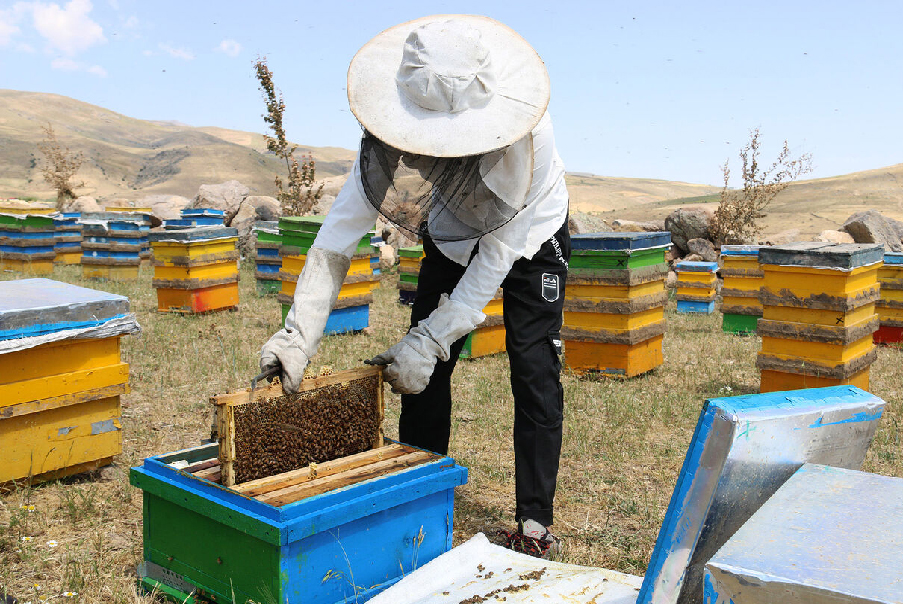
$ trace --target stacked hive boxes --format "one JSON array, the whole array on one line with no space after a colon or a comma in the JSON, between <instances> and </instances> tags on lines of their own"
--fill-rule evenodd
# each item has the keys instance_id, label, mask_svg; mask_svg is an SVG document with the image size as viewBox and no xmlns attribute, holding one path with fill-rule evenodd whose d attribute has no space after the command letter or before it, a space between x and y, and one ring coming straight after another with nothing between
<instances>
[{"instance_id":1,"label":"stacked hive boxes","mask_svg":"<svg viewBox=\"0 0 903 604\"><path fill-rule=\"evenodd\" d=\"M416 246L406 247L398 249L399 264L399 278L398 282L399 296L399 303L407 305L412 305L415 297L419 278L420 267L421 261L425 255L421 244Z\"/></svg>"},{"instance_id":2,"label":"stacked hive boxes","mask_svg":"<svg viewBox=\"0 0 903 604\"><path fill-rule=\"evenodd\" d=\"M717 277L718 263L712 262L679 261L675 265L675 270L677 274L677 290L676 295L678 313L698 313L709 314L714 311L715 301L717 294Z\"/></svg>"},{"instance_id":3,"label":"stacked hive boxes","mask_svg":"<svg viewBox=\"0 0 903 604\"><path fill-rule=\"evenodd\" d=\"M54 247L56 255L55 262L59 264L80 264L82 255L82 226L79 222L80 213L64 213L54 218L54 225L56 233Z\"/></svg>"},{"instance_id":4,"label":"stacked hive boxes","mask_svg":"<svg viewBox=\"0 0 903 604\"><path fill-rule=\"evenodd\" d=\"M596 233L571 236L572 250L565 294L563 336L565 352L565 364L576 373L596 371L615 376L632 377L649 371L663 363L662 342L666 327L664 309L668 297L665 285L668 269L664 256L670 245L670 232L651 232L647 233Z\"/></svg>"},{"instance_id":5,"label":"stacked hive boxes","mask_svg":"<svg viewBox=\"0 0 903 604\"><path fill-rule=\"evenodd\" d=\"M47 479L76 473L104 465L121 451L120 412L120 395L128 391L128 365L120 361L120 336L137 331L134 315L129 314L129 300L124 297L45 279L25 279L0 283L0 430L2 461L0 465L0 484L15 480Z\"/></svg>"},{"instance_id":6,"label":"stacked hive boxes","mask_svg":"<svg viewBox=\"0 0 903 604\"><path fill-rule=\"evenodd\" d=\"M224 211L207 208L185 208L180 211L180 219L165 220L163 225L165 229L170 230L206 226L223 226L225 218Z\"/></svg>"},{"instance_id":7,"label":"stacked hive boxes","mask_svg":"<svg viewBox=\"0 0 903 604\"><path fill-rule=\"evenodd\" d=\"M138 216L142 219L147 222L148 229L152 222L151 218L153 214L151 208L147 208L139 207L135 208L129 207L108 207L105 211L116 213L126 213L131 217ZM138 234L141 241L141 249L139 253L139 257L141 261L141 265L145 266L150 262L151 254L150 246L147 236L147 228Z\"/></svg>"},{"instance_id":8,"label":"stacked hive boxes","mask_svg":"<svg viewBox=\"0 0 903 604\"><path fill-rule=\"evenodd\" d=\"M352 258L350 266L337 300L326 324L325 333L342 333L359 331L369 326L369 306L373 300L372 290L379 284L372 272L370 261L372 249L369 232L361 240ZM309 216L305 217L285 217L279 220L279 228L281 240L280 252L282 259L282 269L279 274L283 285L277 298L282 305L282 320L284 321L292 304L297 280L303 268L307 253L313 243L325 217L321 216Z\"/></svg>"},{"instance_id":9,"label":"stacked hive boxes","mask_svg":"<svg viewBox=\"0 0 903 604\"><path fill-rule=\"evenodd\" d=\"M236 308L238 304L238 292L239 272L238 267L239 253L237 249L238 233L236 228L211 226L152 232L149 236L153 251L154 276L152 284L157 291L159 312L197 313Z\"/></svg>"},{"instance_id":10,"label":"stacked hive boxes","mask_svg":"<svg viewBox=\"0 0 903 604\"><path fill-rule=\"evenodd\" d=\"M903 342L903 253L897 252L885 252L884 257L884 264L878 274L881 290L881 299L876 303L880 326L873 339L877 343L898 343Z\"/></svg>"},{"instance_id":11,"label":"stacked hive boxes","mask_svg":"<svg viewBox=\"0 0 903 604\"><path fill-rule=\"evenodd\" d=\"M758 323L758 332L762 339L762 347L757 359L757 366L761 371L761 392L851 384L867 390L869 386L869 367L877 356L872 334L879 328L875 302L880 298L878 273L883 257L883 249L876 245L838 244L806 242L761 249L758 258L765 274L759 297L763 304L763 317Z\"/></svg>"},{"instance_id":12,"label":"stacked hive boxes","mask_svg":"<svg viewBox=\"0 0 903 604\"><path fill-rule=\"evenodd\" d=\"M82 248L83 252L81 261L84 278L103 278L117 280L130 280L137 279L140 266L145 247L149 245L147 237L150 229L150 216L145 214L120 212L85 213L82 218L83 232Z\"/></svg>"},{"instance_id":13,"label":"stacked hive boxes","mask_svg":"<svg viewBox=\"0 0 903 604\"><path fill-rule=\"evenodd\" d=\"M374 250L371 256L371 267L373 274L377 276L381 274L380 261L380 248L385 244L382 236L376 234L376 231L372 231L370 239L370 243Z\"/></svg>"},{"instance_id":14,"label":"stacked hive boxes","mask_svg":"<svg viewBox=\"0 0 903 604\"><path fill-rule=\"evenodd\" d=\"M5 270L26 271L38 274L48 274L52 272L56 254L54 249L55 241L54 221L49 209L47 213L35 214L0 214L0 265Z\"/></svg>"},{"instance_id":15,"label":"stacked hive boxes","mask_svg":"<svg viewBox=\"0 0 903 604\"><path fill-rule=\"evenodd\" d=\"M486 320L468 335L461 352L458 358L474 358L504 352L506 348L506 334L503 316L503 290L499 289L494 297L482 311L486 316Z\"/></svg>"},{"instance_id":16,"label":"stacked hive boxes","mask_svg":"<svg viewBox=\"0 0 903 604\"><path fill-rule=\"evenodd\" d=\"M280 246L281 238L279 234L278 221L261 221L254 224L256 257L256 265L255 276L258 295L264 295L279 292L282 286L279 275L281 268Z\"/></svg>"},{"instance_id":17,"label":"stacked hive boxes","mask_svg":"<svg viewBox=\"0 0 903 604\"><path fill-rule=\"evenodd\" d=\"M723 331L740 334L756 332L758 318L762 316L762 306L759 300L759 290L761 286L763 274L758 262L758 252L761 246L755 245L723 245L721 249L721 275L723 279L722 294Z\"/></svg>"}]
</instances>

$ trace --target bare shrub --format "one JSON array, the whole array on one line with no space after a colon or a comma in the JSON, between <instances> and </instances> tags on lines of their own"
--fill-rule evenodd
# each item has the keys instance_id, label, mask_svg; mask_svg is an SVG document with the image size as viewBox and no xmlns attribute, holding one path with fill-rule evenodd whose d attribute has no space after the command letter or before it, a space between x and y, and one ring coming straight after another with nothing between
<instances>
[{"instance_id":1,"label":"bare shrub","mask_svg":"<svg viewBox=\"0 0 903 604\"><path fill-rule=\"evenodd\" d=\"M278 174L274 179L277 190L277 196L285 216L301 216L309 214L322 196L323 182L315 187L315 162L310 154L304 155L300 164L294 156L297 146L291 144L287 141L283 125L285 106L282 94L274 85L272 71L268 68L265 57L255 61L256 77L268 111L262 116L275 136L263 135L268 149L285 162L287 170L287 184Z\"/></svg>"},{"instance_id":2,"label":"bare shrub","mask_svg":"<svg viewBox=\"0 0 903 604\"><path fill-rule=\"evenodd\" d=\"M49 122L46 126L41 126L45 137L37 146L44 156L40 168L44 178L57 192L57 199L56 203L57 209L61 209L68 199L77 199L78 195L74 192L75 188L84 186L84 182L76 184L71 181L83 161L81 153L72 153L69 148L61 145L58 141L52 126Z\"/></svg>"},{"instance_id":3,"label":"bare shrub","mask_svg":"<svg viewBox=\"0 0 903 604\"><path fill-rule=\"evenodd\" d=\"M750 131L750 140L741 150L739 154L742 164L742 187L738 189L729 189L730 174L728 159L722 167L724 186L720 195L720 203L716 210L712 224L713 239L719 244L738 244L754 242L762 230L758 221L765 216L764 211L777 195L798 177L812 171L812 157L807 153L793 159L786 140L776 160L766 169L761 168L759 164L760 133L758 128Z\"/></svg>"}]
</instances>

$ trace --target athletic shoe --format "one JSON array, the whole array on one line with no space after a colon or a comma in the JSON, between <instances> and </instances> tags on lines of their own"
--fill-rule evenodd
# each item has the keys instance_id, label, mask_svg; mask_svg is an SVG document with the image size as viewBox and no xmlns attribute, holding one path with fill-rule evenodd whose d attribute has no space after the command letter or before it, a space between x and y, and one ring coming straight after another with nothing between
<instances>
[{"instance_id":1,"label":"athletic shoe","mask_svg":"<svg viewBox=\"0 0 903 604\"><path fill-rule=\"evenodd\" d=\"M561 550L561 540L549 531L547 527L533 520L528 519L518 521L518 527L517 532L499 531L504 540L503 546L514 551L527 554L541 559L550 559L557 556Z\"/></svg>"}]
</instances>

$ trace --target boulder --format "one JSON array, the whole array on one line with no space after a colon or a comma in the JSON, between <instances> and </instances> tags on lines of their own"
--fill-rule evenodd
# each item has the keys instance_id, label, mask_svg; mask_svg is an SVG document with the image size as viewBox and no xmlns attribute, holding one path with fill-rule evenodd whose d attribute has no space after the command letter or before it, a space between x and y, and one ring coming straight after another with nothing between
<instances>
[{"instance_id":1,"label":"boulder","mask_svg":"<svg viewBox=\"0 0 903 604\"><path fill-rule=\"evenodd\" d=\"M617 219L612 222L612 226L615 231L622 232L657 232L666 231L664 221L636 221Z\"/></svg>"},{"instance_id":2,"label":"boulder","mask_svg":"<svg viewBox=\"0 0 903 604\"><path fill-rule=\"evenodd\" d=\"M323 194L314 207L314 214L327 214L335 200L335 196L328 194Z\"/></svg>"},{"instance_id":3,"label":"boulder","mask_svg":"<svg viewBox=\"0 0 903 604\"><path fill-rule=\"evenodd\" d=\"M854 214L846 220L840 230L850 234L856 243L875 243L884 244L885 250L897 252L903 251L903 246L898 228L897 221L888 218L873 209Z\"/></svg>"},{"instance_id":4,"label":"boulder","mask_svg":"<svg viewBox=\"0 0 903 604\"><path fill-rule=\"evenodd\" d=\"M700 262L704 261L703 257L701 255L694 253L690 253L682 259L683 261L694 262Z\"/></svg>"},{"instance_id":5,"label":"boulder","mask_svg":"<svg viewBox=\"0 0 903 604\"><path fill-rule=\"evenodd\" d=\"M396 249L404 247L410 247L416 245L417 241L413 239L404 231L399 230L395 227L390 225L388 228L389 233L387 238L384 234L384 242Z\"/></svg>"},{"instance_id":6,"label":"boulder","mask_svg":"<svg viewBox=\"0 0 903 604\"><path fill-rule=\"evenodd\" d=\"M275 198L264 196L248 196L241 203L237 212L227 224L238 230L239 246L243 252L248 253L254 247L253 234L253 224L258 221L271 221L278 220L282 215L281 208Z\"/></svg>"},{"instance_id":7,"label":"boulder","mask_svg":"<svg viewBox=\"0 0 903 604\"><path fill-rule=\"evenodd\" d=\"M65 202L62 208L62 212L80 212L84 213L91 212L99 212L103 211L103 207L92 197L88 196L83 196L75 199L70 199Z\"/></svg>"},{"instance_id":8,"label":"boulder","mask_svg":"<svg viewBox=\"0 0 903 604\"><path fill-rule=\"evenodd\" d=\"M180 211L189 206L191 200L185 197L177 195L171 195L159 194L157 195L149 195L144 197L137 202L137 207L146 207L151 208L153 215L162 220L175 220L181 217Z\"/></svg>"},{"instance_id":9,"label":"boulder","mask_svg":"<svg viewBox=\"0 0 903 604\"><path fill-rule=\"evenodd\" d=\"M687 246L690 253L700 256L705 262L718 262L718 253L711 242L706 239L698 238L687 240Z\"/></svg>"},{"instance_id":10,"label":"boulder","mask_svg":"<svg viewBox=\"0 0 903 604\"><path fill-rule=\"evenodd\" d=\"M783 245L800 241L800 229L792 228L781 232L771 236L768 236L765 242L766 245Z\"/></svg>"},{"instance_id":11,"label":"boulder","mask_svg":"<svg viewBox=\"0 0 903 604\"><path fill-rule=\"evenodd\" d=\"M380 268L383 270L387 270L395 266L397 260L395 250L392 246L385 244L379 247L380 257Z\"/></svg>"},{"instance_id":12,"label":"boulder","mask_svg":"<svg viewBox=\"0 0 903 604\"><path fill-rule=\"evenodd\" d=\"M568 216L568 229L570 235L574 235L592 232L586 223L581 217L572 214Z\"/></svg>"},{"instance_id":13,"label":"boulder","mask_svg":"<svg viewBox=\"0 0 903 604\"><path fill-rule=\"evenodd\" d=\"M855 243L854 239L849 233L835 230L824 230L816 237L816 241L839 244L842 243Z\"/></svg>"},{"instance_id":14,"label":"boulder","mask_svg":"<svg viewBox=\"0 0 903 604\"><path fill-rule=\"evenodd\" d=\"M242 201L249 195L249 188L238 181L233 180L218 184L205 184L200 186L197 196L191 201L189 208L210 208L224 211L226 224L230 225L233 218L238 212Z\"/></svg>"},{"instance_id":15,"label":"boulder","mask_svg":"<svg viewBox=\"0 0 903 604\"><path fill-rule=\"evenodd\" d=\"M686 243L691 239L709 239L713 215L711 211L700 208L679 208L670 214L664 221L664 229L671 232L672 243L685 252L690 251Z\"/></svg>"},{"instance_id":16,"label":"boulder","mask_svg":"<svg viewBox=\"0 0 903 604\"><path fill-rule=\"evenodd\" d=\"M666 287L670 289L676 288L678 279L677 274L674 270L669 270L666 279Z\"/></svg>"}]
</instances>

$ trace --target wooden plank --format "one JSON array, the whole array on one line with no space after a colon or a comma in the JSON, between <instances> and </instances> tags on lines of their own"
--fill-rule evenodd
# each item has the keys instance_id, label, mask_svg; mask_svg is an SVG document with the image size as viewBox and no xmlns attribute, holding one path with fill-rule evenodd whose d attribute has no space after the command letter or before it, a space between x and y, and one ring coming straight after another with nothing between
<instances>
[{"instance_id":1,"label":"wooden plank","mask_svg":"<svg viewBox=\"0 0 903 604\"><path fill-rule=\"evenodd\" d=\"M363 467L316 479L305 484L297 485L264 494L254 498L264 503L279 507L310 497L375 478L440 458L436 454L426 451L417 451L397 458L374 463Z\"/></svg>"},{"instance_id":2,"label":"wooden plank","mask_svg":"<svg viewBox=\"0 0 903 604\"><path fill-rule=\"evenodd\" d=\"M211 458L194 464L183 469L184 472L193 474L199 471L211 468L215 466L219 466L219 458Z\"/></svg>"},{"instance_id":3,"label":"wooden plank","mask_svg":"<svg viewBox=\"0 0 903 604\"><path fill-rule=\"evenodd\" d=\"M379 374L380 386L382 385L382 367L378 366L356 368L328 375L303 379L299 388L299 392L304 392L332 385L345 383L354 380ZM244 404L262 399L282 396L281 384L274 384L264 388L259 388L252 393L250 388L211 397L210 401L214 406L235 405Z\"/></svg>"},{"instance_id":4,"label":"wooden plank","mask_svg":"<svg viewBox=\"0 0 903 604\"><path fill-rule=\"evenodd\" d=\"M235 434L234 407L231 405L227 405L217 410L219 449L219 459L221 463L221 467L222 485L232 487L235 483L234 467L235 451Z\"/></svg>"},{"instance_id":5,"label":"wooden plank","mask_svg":"<svg viewBox=\"0 0 903 604\"><path fill-rule=\"evenodd\" d=\"M232 490L250 496L256 496L311 481L315 479L359 468L372 463L400 457L417 450L397 443L393 443L383 447L378 448L330 461L267 477L245 482L234 486Z\"/></svg>"},{"instance_id":6,"label":"wooden plank","mask_svg":"<svg viewBox=\"0 0 903 604\"><path fill-rule=\"evenodd\" d=\"M221 467L217 465L213 467L195 472L194 475L197 478L207 480L215 483L219 483L221 479Z\"/></svg>"}]
</instances>

